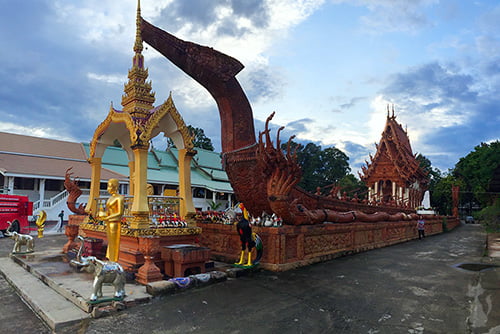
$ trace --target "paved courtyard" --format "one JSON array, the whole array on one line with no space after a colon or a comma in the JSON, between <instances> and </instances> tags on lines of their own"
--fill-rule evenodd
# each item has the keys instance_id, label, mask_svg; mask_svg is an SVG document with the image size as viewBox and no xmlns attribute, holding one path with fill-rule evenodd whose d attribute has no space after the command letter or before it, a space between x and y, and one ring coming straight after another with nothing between
<instances>
[{"instance_id":1,"label":"paved courtyard","mask_svg":"<svg viewBox=\"0 0 500 334\"><path fill-rule=\"evenodd\" d=\"M282 273L261 271L252 275L172 295L157 298L151 303L130 308L115 315L91 320L80 333L318 333L500 333L500 291L497 287L500 279L500 268L478 271L461 269L458 265L465 263L491 262L484 256L486 236L481 227L474 225L463 225L451 232L346 257ZM0 306L0 329L22 333L50 333L44 326L19 299L5 281L0 280L3 300ZM6 256L12 245L9 239L0 239L0 256ZM63 242L64 236L44 238L38 243Z\"/></svg>"}]
</instances>

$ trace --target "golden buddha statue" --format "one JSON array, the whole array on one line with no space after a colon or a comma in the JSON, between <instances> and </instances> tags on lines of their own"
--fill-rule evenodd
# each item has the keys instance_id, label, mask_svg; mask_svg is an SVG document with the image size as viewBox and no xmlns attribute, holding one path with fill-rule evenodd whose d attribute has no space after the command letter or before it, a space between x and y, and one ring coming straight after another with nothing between
<instances>
[{"instance_id":1,"label":"golden buddha statue","mask_svg":"<svg viewBox=\"0 0 500 334\"><path fill-rule=\"evenodd\" d=\"M109 179L107 190L111 196L106 203L106 215L99 218L106 222L106 229L108 244L106 256L110 261L117 262L119 257L121 228L121 221L124 211L124 197L118 193L119 180L115 179Z\"/></svg>"}]
</instances>

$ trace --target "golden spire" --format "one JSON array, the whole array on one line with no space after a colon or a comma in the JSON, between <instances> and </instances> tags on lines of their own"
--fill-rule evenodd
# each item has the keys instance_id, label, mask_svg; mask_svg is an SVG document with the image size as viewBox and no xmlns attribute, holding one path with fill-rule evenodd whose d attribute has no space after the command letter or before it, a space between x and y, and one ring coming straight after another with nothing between
<instances>
[{"instance_id":1,"label":"golden spire","mask_svg":"<svg viewBox=\"0 0 500 334\"><path fill-rule=\"evenodd\" d=\"M122 102L123 110L135 117L143 118L147 116L152 108L155 101L155 93L151 91L151 82L147 82L148 70L144 68L144 58L142 54L143 47L143 43L141 35L141 21L140 0L137 3L136 26L136 35L133 49L135 54L134 54L132 67L129 71L128 75L129 81L125 84L124 91L125 93L122 97Z\"/></svg>"},{"instance_id":2,"label":"golden spire","mask_svg":"<svg viewBox=\"0 0 500 334\"><path fill-rule=\"evenodd\" d=\"M134 50L136 54L142 52L143 48L143 46L141 34L141 17L140 0L138 0L137 6L136 23L136 37L133 51Z\"/></svg>"}]
</instances>

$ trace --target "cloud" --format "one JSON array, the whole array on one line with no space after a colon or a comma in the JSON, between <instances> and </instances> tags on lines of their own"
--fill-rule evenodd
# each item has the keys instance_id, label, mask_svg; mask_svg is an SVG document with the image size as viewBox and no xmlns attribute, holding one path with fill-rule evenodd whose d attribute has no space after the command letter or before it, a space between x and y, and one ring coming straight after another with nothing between
<instances>
[{"instance_id":1,"label":"cloud","mask_svg":"<svg viewBox=\"0 0 500 334\"><path fill-rule=\"evenodd\" d=\"M246 71L241 74L240 82L243 87L245 87L245 91L249 99L254 103L256 103L271 100L281 95L286 83L282 75L277 71L270 68L266 65L262 64L253 67L251 71Z\"/></svg>"},{"instance_id":2,"label":"cloud","mask_svg":"<svg viewBox=\"0 0 500 334\"><path fill-rule=\"evenodd\" d=\"M391 82L383 91L388 94L396 94L407 99L417 96L424 105L438 104L447 103L451 101L472 102L477 98L477 93L470 88L474 81L472 75L461 74L449 69L438 63L430 63L407 70L408 72L395 75L391 78Z\"/></svg>"},{"instance_id":3,"label":"cloud","mask_svg":"<svg viewBox=\"0 0 500 334\"><path fill-rule=\"evenodd\" d=\"M303 133L308 131L307 126L314 123L315 122L313 119L309 118L303 118L305 119L300 119L286 124L286 129L287 127L289 131L292 131L298 135L298 134Z\"/></svg>"},{"instance_id":4,"label":"cloud","mask_svg":"<svg viewBox=\"0 0 500 334\"><path fill-rule=\"evenodd\" d=\"M37 137L49 138L66 141L74 141L74 138L70 136L66 136L57 131L51 128L24 126L15 123L7 122L0 122L0 132L5 132Z\"/></svg>"},{"instance_id":5,"label":"cloud","mask_svg":"<svg viewBox=\"0 0 500 334\"><path fill-rule=\"evenodd\" d=\"M362 24L364 32L372 34L378 33L397 32L408 32L413 33L423 28L433 26L433 22L431 21L426 13L426 9L439 2L436 0L411 0L413 1L402 0L332 0L333 3L346 3L364 7L368 10L368 14L360 17L360 23Z\"/></svg>"},{"instance_id":6,"label":"cloud","mask_svg":"<svg viewBox=\"0 0 500 334\"><path fill-rule=\"evenodd\" d=\"M109 75L94 73L87 73L87 77L94 80L101 81L106 83L115 84L121 84L127 81L126 75L116 74L109 74Z\"/></svg>"},{"instance_id":7,"label":"cloud","mask_svg":"<svg viewBox=\"0 0 500 334\"><path fill-rule=\"evenodd\" d=\"M500 97L487 91L482 91L481 96L477 90L478 82L485 81L483 75L475 76L468 74L464 74L456 64L445 65L436 63L428 63L391 76L386 87L381 90L380 101L388 101L396 104L396 113L398 121L408 125L408 131L414 152L419 152L429 157L434 165L441 169L454 165L460 157L465 156L476 145L483 141L498 137L498 128L500 124L500 118L498 114L498 105L500 105Z\"/></svg>"},{"instance_id":8,"label":"cloud","mask_svg":"<svg viewBox=\"0 0 500 334\"><path fill-rule=\"evenodd\" d=\"M279 96L286 83L281 72L269 67L266 53L276 40L286 37L288 30L304 20L323 3L323 0L310 0L297 2L252 0L247 1L227 0L214 1L195 0L191 1L172 1L163 8L160 14L152 18L154 24L183 39L204 45L208 45L241 61L246 67L244 71L237 76L247 92L250 100L254 103L265 101Z\"/></svg>"},{"instance_id":9,"label":"cloud","mask_svg":"<svg viewBox=\"0 0 500 334\"><path fill-rule=\"evenodd\" d=\"M343 150L349 158L349 162L351 169L352 173L356 176L358 171L361 171L361 166L365 165L365 161L369 160L369 154L375 150L374 148L372 149L364 145L361 145L357 143L349 141L344 141L342 147L343 145Z\"/></svg>"},{"instance_id":10,"label":"cloud","mask_svg":"<svg viewBox=\"0 0 500 334\"><path fill-rule=\"evenodd\" d=\"M210 29L218 36L223 36L240 37L245 34L250 32L255 27L266 28L269 21L269 13L265 1L260 0L234 1L229 0L218 1L192 0L190 1L178 1L172 2L167 7L163 9L157 22L176 30L182 30L186 33L191 34L198 34L202 31Z\"/></svg>"},{"instance_id":11,"label":"cloud","mask_svg":"<svg viewBox=\"0 0 500 334\"><path fill-rule=\"evenodd\" d=\"M346 103L340 104L339 106L341 110L351 109L357 105L359 103L366 100L366 97L353 97Z\"/></svg>"}]
</instances>

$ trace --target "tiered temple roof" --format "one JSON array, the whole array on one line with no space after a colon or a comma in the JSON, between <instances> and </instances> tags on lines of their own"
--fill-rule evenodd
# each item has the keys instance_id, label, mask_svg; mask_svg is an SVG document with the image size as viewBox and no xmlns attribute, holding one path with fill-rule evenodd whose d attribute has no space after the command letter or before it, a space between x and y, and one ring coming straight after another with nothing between
<instances>
[{"instance_id":1,"label":"tiered temple roof","mask_svg":"<svg viewBox=\"0 0 500 334\"><path fill-rule=\"evenodd\" d=\"M379 144L376 144L377 150L375 157L370 156L371 162L362 167L363 173L360 177L365 183L370 184L382 179L389 179L402 185L405 184L410 185L417 181L422 185L426 185L428 181L427 173L422 170L416 156L412 151L409 138L406 130L396 120L393 108L391 117L388 113L385 127Z\"/></svg>"},{"instance_id":2,"label":"tiered temple roof","mask_svg":"<svg viewBox=\"0 0 500 334\"><path fill-rule=\"evenodd\" d=\"M428 186L429 179L427 174L420 166L420 164L412 150L407 132L396 120L393 107L391 116L388 106L386 125L382 133L380 142L376 145L377 151L374 157L370 156L370 162L366 162L366 166L361 167L363 174L359 174L360 178L364 181L369 189L370 200L374 202L391 202L396 205L415 208L420 205L424 193Z\"/></svg>"}]
</instances>

